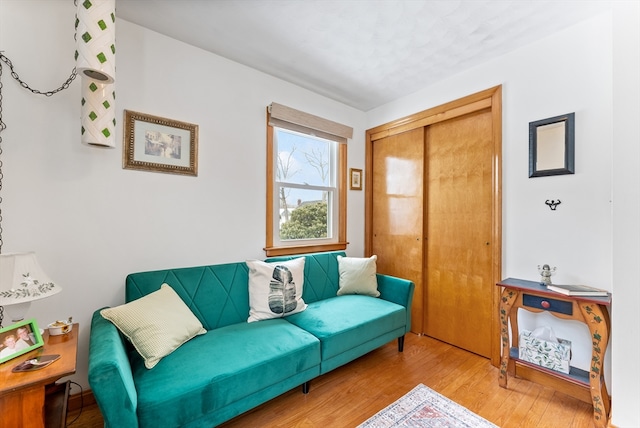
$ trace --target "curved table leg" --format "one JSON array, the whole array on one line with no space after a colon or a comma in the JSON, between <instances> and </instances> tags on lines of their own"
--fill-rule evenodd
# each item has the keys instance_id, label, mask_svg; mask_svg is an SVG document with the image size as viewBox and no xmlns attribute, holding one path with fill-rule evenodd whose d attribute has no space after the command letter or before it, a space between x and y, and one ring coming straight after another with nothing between
<instances>
[{"instance_id":1,"label":"curved table leg","mask_svg":"<svg viewBox=\"0 0 640 428\"><path fill-rule=\"evenodd\" d=\"M511 309L519 293L520 292L514 290L505 288L503 291L500 302L500 315L501 331L502 351L500 368L499 381L499 386L506 388L507 384L508 368L510 352L509 327L509 320Z\"/></svg>"},{"instance_id":2,"label":"curved table leg","mask_svg":"<svg viewBox=\"0 0 640 428\"><path fill-rule=\"evenodd\" d=\"M604 381L603 366L605 354L609 338L610 328L610 324L609 315L606 307L596 304L584 302L580 302L579 306L592 338L592 357L589 380L594 412L594 421L598 426L605 427L607 423L610 409L610 399Z\"/></svg>"}]
</instances>

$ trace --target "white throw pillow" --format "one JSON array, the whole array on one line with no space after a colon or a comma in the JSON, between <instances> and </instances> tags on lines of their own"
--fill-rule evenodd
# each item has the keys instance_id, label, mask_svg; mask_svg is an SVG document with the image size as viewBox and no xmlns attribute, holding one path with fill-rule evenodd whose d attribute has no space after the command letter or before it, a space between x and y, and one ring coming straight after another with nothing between
<instances>
[{"instance_id":1,"label":"white throw pillow","mask_svg":"<svg viewBox=\"0 0 640 428\"><path fill-rule=\"evenodd\" d=\"M368 258L360 258L337 256L339 271L339 288L337 295L357 294L368 295L374 297L379 297L380 293L377 289L376 264L377 256L374 255Z\"/></svg>"},{"instance_id":2,"label":"white throw pillow","mask_svg":"<svg viewBox=\"0 0 640 428\"><path fill-rule=\"evenodd\" d=\"M249 271L249 298L250 308L248 322L284 317L305 310L307 306L302 298L303 289L305 257L295 259L282 262L269 263L257 260L250 260L246 261Z\"/></svg>"},{"instance_id":3,"label":"white throw pillow","mask_svg":"<svg viewBox=\"0 0 640 428\"><path fill-rule=\"evenodd\" d=\"M200 322L174 290L168 284L163 284L159 290L123 305L116 307L104 309L100 312L103 317L111 322L127 337L144 360L145 366L149 369L153 368L161 359L177 349L184 343L197 335L207 333Z\"/></svg>"}]
</instances>

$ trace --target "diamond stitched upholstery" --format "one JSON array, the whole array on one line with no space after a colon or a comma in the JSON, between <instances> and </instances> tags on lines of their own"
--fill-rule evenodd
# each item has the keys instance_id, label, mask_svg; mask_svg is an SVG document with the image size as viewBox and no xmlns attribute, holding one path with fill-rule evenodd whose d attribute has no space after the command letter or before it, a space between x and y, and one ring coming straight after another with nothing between
<instances>
[{"instance_id":1,"label":"diamond stitched upholstery","mask_svg":"<svg viewBox=\"0 0 640 428\"><path fill-rule=\"evenodd\" d=\"M337 255L346 256L345 252L331 252L329 253L324 253L306 254L304 277L303 299L307 304L337 296L336 295L339 287L339 279ZM285 256L266 259L267 262L273 262L290 260L301 256Z\"/></svg>"},{"instance_id":2,"label":"diamond stitched upholstery","mask_svg":"<svg viewBox=\"0 0 640 428\"><path fill-rule=\"evenodd\" d=\"M181 297L207 330L222 327L240 322L246 322L249 312L248 279L248 269L245 263L231 263L197 267L189 267L129 274L126 279L126 302L132 301L159 289L162 283L168 283ZM307 304L336 296L339 284L337 255L345 256L344 252L306 254L303 298ZM301 256L288 256L266 259L267 262L290 260Z\"/></svg>"},{"instance_id":3,"label":"diamond stitched upholstery","mask_svg":"<svg viewBox=\"0 0 640 428\"><path fill-rule=\"evenodd\" d=\"M175 290L207 330L213 329L241 322L246 322L249 311L248 286L248 269L244 263L231 263L208 266L181 268L131 274L126 277L126 302L137 299L158 289L162 283L167 283Z\"/></svg>"}]
</instances>

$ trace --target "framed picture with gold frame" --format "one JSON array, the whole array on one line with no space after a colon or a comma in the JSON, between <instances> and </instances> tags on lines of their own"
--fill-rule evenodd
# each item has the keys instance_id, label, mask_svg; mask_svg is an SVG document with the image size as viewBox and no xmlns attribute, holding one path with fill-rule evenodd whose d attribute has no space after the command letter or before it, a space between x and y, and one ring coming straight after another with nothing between
<instances>
[{"instance_id":1,"label":"framed picture with gold frame","mask_svg":"<svg viewBox=\"0 0 640 428\"><path fill-rule=\"evenodd\" d=\"M41 347L45 344L35 319L30 319L21 321L7 327L0 329L0 364Z\"/></svg>"},{"instance_id":2,"label":"framed picture with gold frame","mask_svg":"<svg viewBox=\"0 0 640 428\"><path fill-rule=\"evenodd\" d=\"M362 176L363 170L361 169L350 168L350 175L349 173L350 181L350 190L362 190Z\"/></svg>"},{"instance_id":3,"label":"framed picture with gold frame","mask_svg":"<svg viewBox=\"0 0 640 428\"><path fill-rule=\"evenodd\" d=\"M127 110L124 110L124 133L123 168L168 173L197 176L198 162L198 125Z\"/></svg>"}]
</instances>

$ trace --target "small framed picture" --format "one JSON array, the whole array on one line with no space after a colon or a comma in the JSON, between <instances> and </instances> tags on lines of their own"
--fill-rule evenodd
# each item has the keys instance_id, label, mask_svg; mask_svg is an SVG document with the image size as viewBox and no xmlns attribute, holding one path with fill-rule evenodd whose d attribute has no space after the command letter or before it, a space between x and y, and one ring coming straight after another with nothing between
<instances>
[{"instance_id":1,"label":"small framed picture","mask_svg":"<svg viewBox=\"0 0 640 428\"><path fill-rule=\"evenodd\" d=\"M352 168L350 170L350 189L353 190L362 190L362 169L358 169Z\"/></svg>"},{"instance_id":2,"label":"small framed picture","mask_svg":"<svg viewBox=\"0 0 640 428\"><path fill-rule=\"evenodd\" d=\"M0 329L0 364L43 346L44 342L35 319L21 321L10 326Z\"/></svg>"},{"instance_id":3,"label":"small framed picture","mask_svg":"<svg viewBox=\"0 0 640 428\"><path fill-rule=\"evenodd\" d=\"M124 131L123 168L178 174L197 176L198 157L198 125L145 114L132 111L124 110Z\"/></svg>"}]
</instances>

